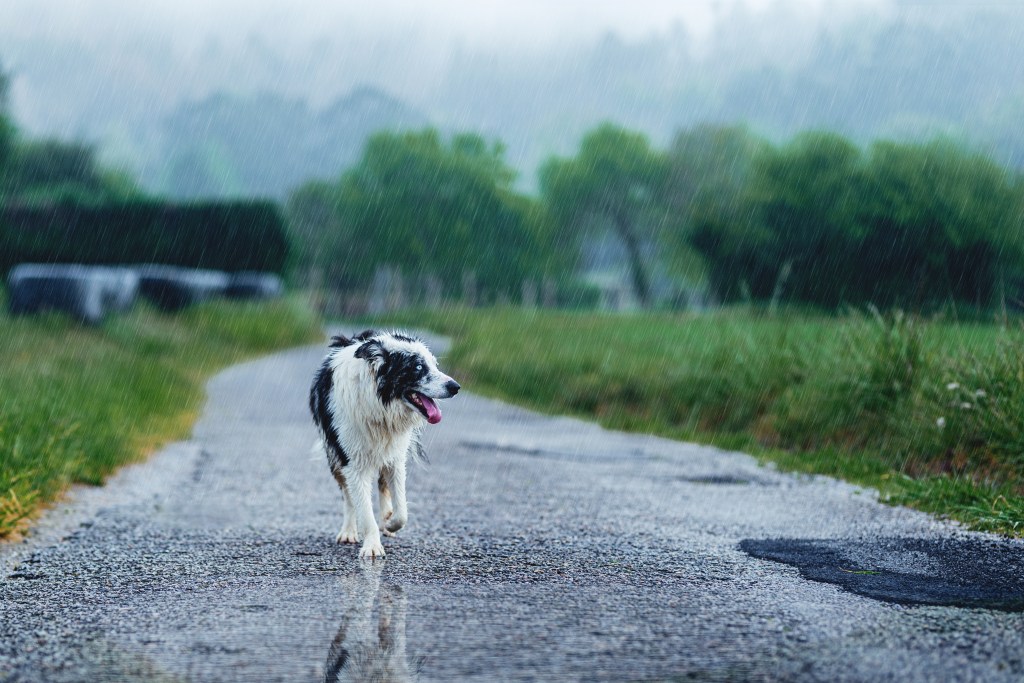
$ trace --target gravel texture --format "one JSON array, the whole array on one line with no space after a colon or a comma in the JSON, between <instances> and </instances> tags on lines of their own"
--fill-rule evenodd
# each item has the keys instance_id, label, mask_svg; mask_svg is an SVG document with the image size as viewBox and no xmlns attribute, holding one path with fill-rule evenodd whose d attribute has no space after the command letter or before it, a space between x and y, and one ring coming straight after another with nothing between
<instances>
[{"instance_id":1,"label":"gravel texture","mask_svg":"<svg viewBox=\"0 0 1024 683\"><path fill-rule=\"evenodd\" d=\"M325 349L308 347L234 367L210 381L208 403L190 442L169 447L145 464L125 469L103 489L81 489L44 517L27 542L0 547L0 681L586 680L1017 681L1024 679L1024 544L968 533L914 511L878 505L873 494L827 478L786 475L758 466L750 456L644 436L615 433L574 419L545 417L465 392L442 404L444 420L425 431L429 463L410 469L410 526L386 541L387 559L373 564L357 559L358 548L333 543L341 518L341 497L323 459L309 452L315 436L306 406L306 390Z\"/></svg>"}]
</instances>

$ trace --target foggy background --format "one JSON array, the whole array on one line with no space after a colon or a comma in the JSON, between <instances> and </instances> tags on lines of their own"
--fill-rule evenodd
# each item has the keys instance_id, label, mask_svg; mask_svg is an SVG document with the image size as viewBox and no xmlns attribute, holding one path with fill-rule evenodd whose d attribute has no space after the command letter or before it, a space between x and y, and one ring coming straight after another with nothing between
<instances>
[{"instance_id":1,"label":"foggy background","mask_svg":"<svg viewBox=\"0 0 1024 683\"><path fill-rule=\"evenodd\" d=\"M88 140L97 146L103 160L132 172L147 190L180 198L258 194L282 198L307 179L333 177L357 159L367 135L377 129L436 126L445 131L472 130L503 141L524 190L536 187L535 167L552 153L570 153L587 130L605 119L648 133L656 144L665 144L678 129L700 122L748 123L753 131L778 141L806 128L828 128L862 142L880 137L915 138L944 134L971 143L1016 168L1024 167L1024 34L1024 13L1017 3L922 3L894 1L600 2L433 3L393 2L357 7L316 2L168 2L6 0L0 7L0 61L11 77L11 107L17 124L26 135Z\"/></svg>"}]
</instances>

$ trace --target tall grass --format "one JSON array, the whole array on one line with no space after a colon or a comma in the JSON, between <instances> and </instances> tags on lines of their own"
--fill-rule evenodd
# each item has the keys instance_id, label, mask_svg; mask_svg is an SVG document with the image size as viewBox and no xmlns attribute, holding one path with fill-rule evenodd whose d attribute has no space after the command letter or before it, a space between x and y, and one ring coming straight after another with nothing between
<instances>
[{"instance_id":1,"label":"tall grass","mask_svg":"<svg viewBox=\"0 0 1024 683\"><path fill-rule=\"evenodd\" d=\"M13 534L31 514L74 482L98 484L119 465L140 459L163 443L186 436L201 406L205 378L223 366L254 355L315 340L321 335L317 319L302 305L290 299L268 303L243 304L224 302L210 303L170 317L144 307L95 329L82 327L59 315L12 319L0 313L0 357L5 361L0 376L0 538Z\"/></svg>"},{"instance_id":2,"label":"tall grass","mask_svg":"<svg viewBox=\"0 0 1024 683\"><path fill-rule=\"evenodd\" d=\"M393 317L390 322L432 326L455 337L447 362L462 382L473 389L548 411L594 417L614 428L657 433L751 451L786 468L834 475L879 488L887 498L964 520L979 528L1024 534L1024 329L1019 325L960 323L869 311L836 318L802 314L763 315L739 310L696 316L658 314L598 315L500 309L481 311L458 309L440 312L417 312Z\"/></svg>"}]
</instances>

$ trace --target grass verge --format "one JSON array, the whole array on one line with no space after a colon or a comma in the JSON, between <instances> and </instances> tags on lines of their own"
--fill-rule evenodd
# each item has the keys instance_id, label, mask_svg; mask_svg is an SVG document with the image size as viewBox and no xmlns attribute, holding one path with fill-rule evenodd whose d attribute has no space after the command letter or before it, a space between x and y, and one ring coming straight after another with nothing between
<instances>
[{"instance_id":1,"label":"grass verge","mask_svg":"<svg viewBox=\"0 0 1024 683\"><path fill-rule=\"evenodd\" d=\"M0 353L5 365L0 375L0 539L15 535L29 518L73 483L99 484L117 467L142 458L163 444L186 437L203 402L205 380L218 369L252 356L321 339L321 328L315 316L296 300L287 299L264 303L215 302L167 316L147 308L138 308L130 314L111 318L102 328L84 328L59 315L14 319L0 313Z\"/></svg>"},{"instance_id":2,"label":"grass verge","mask_svg":"<svg viewBox=\"0 0 1024 683\"><path fill-rule=\"evenodd\" d=\"M391 314L383 323L427 327L454 337L446 364L458 379L473 390L549 412L591 417L612 428L651 433L750 452L787 470L831 475L880 490L883 499L960 520L975 529L1024 536L1024 330L1018 325L955 323L868 312L836 318L791 314L769 317L739 310L702 315L655 314L613 315L503 309L481 310L455 309Z\"/></svg>"}]
</instances>

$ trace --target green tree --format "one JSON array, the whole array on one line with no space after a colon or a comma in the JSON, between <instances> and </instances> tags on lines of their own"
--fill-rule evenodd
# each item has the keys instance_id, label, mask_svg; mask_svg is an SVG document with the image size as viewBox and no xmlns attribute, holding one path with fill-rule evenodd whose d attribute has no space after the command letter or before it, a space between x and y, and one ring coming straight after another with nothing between
<instances>
[{"instance_id":1,"label":"green tree","mask_svg":"<svg viewBox=\"0 0 1024 683\"><path fill-rule=\"evenodd\" d=\"M707 270L699 256L693 250L690 237L694 230L712 224L746 225L744 195L748 187L755 160L769 149L768 143L750 132L744 125L728 126L712 124L701 124L678 132L667 152L668 172L665 197L669 211L675 217L673 239L665 241L681 262L676 270L692 275ZM718 236L723 231L719 228L714 231Z\"/></svg>"},{"instance_id":2,"label":"green tree","mask_svg":"<svg viewBox=\"0 0 1024 683\"><path fill-rule=\"evenodd\" d=\"M688 237L695 248L707 259L711 283L724 301L748 296L755 300L791 299L833 306L844 299L849 276L851 247L858 237L857 206L862 179L861 152L847 139L832 133L805 133L779 149L763 145L752 158L746 182L731 207L708 203L700 208Z\"/></svg>"},{"instance_id":3,"label":"green tree","mask_svg":"<svg viewBox=\"0 0 1024 683\"><path fill-rule=\"evenodd\" d=\"M584 136L576 157L551 159L540 169L541 196L563 235L562 243L576 247L596 231L610 227L619 236L627 251L634 290L642 305L650 306L652 299L650 267L643 254L644 243L655 241L666 224L669 215L664 201L664 191L668 168L664 154L652 148L646 136L607 123Z\"/></svg>"},{"instance_id":4,"label":"green tree","mask_svg":"<svg viewBox=\"0 0 1024 683\"><path fill-rule=\"evenodd\" d=\"M378 266L391 265L414 277L436 276L450 296L461 292L464 273L473 272L484 300L518 297L522 281L554 269L545 218L532 201L513 192L514 173L505 161L503 147L472 134L458 134L445 141L435 129L420 132L375 134L367 143L360 162L334 183L309 183L292 195L288 209L293 228L307 243L308 264L323 267L333 282L344 287L367 282Z\"/></svg>"},{"instance_id":5,"label":"green tree","mask_svg":"<svg viewBox=\"0 0 1024 683\"><path fill-rule=\"evenodd\" d=\"M865 153L844 138L828 133L803 134L780 148L764 148L754 155L748 178L732 209L712 201L694 213L686 239L705 257L712 285L725 301L748 295L758 301L785 299L833 309L844 304L933 308L953 300L981 307L992 305L1000 279L1007 273L1022 273L1022 184L992 160L943 141L921 144L878 142Z\"/></svg>"},{"instance_id":6,"label":"green tree","mask_svg":"<svg viewBox=\"0 0 1024 683\"><path fill-rule=\"evenodd\" d=\"M859 295L881 304L920 307L955 300L983 307L993 304L1001 276L1008 272L1019 272L1022 255L1022 186L1013 175L984 155L974 153L943 139L924 144L875 143L871 149L861 213L864 235L857 258L860 268L853 286Z\"/></svg>"},{"instance_id":7,"label":"green tree","mask_svg":"<svg viewBox=\"0 0 1024 683\"><path fill-rule=\"evenodd\" d=\"M13 152L15 137L15 128L10 118L8 108L8 102L9 80L7 75L0 66L0 190L5 186L10 169L11 157Z\"/></svg>"},{"instance_id":8,"label":"green tree","mask_svg":"<svg viewBox=\"0 0 1024 683\"><path fill-rule=\"evenodd\" d=\"M94 147L88 144L50 139L19 142L14 146L5 183L5 193L10 201L22 204L62 203L99 204L141 197L141 193L134 180L126 173L102 167L97 160Z\"/></svg>"}]
</instances>

